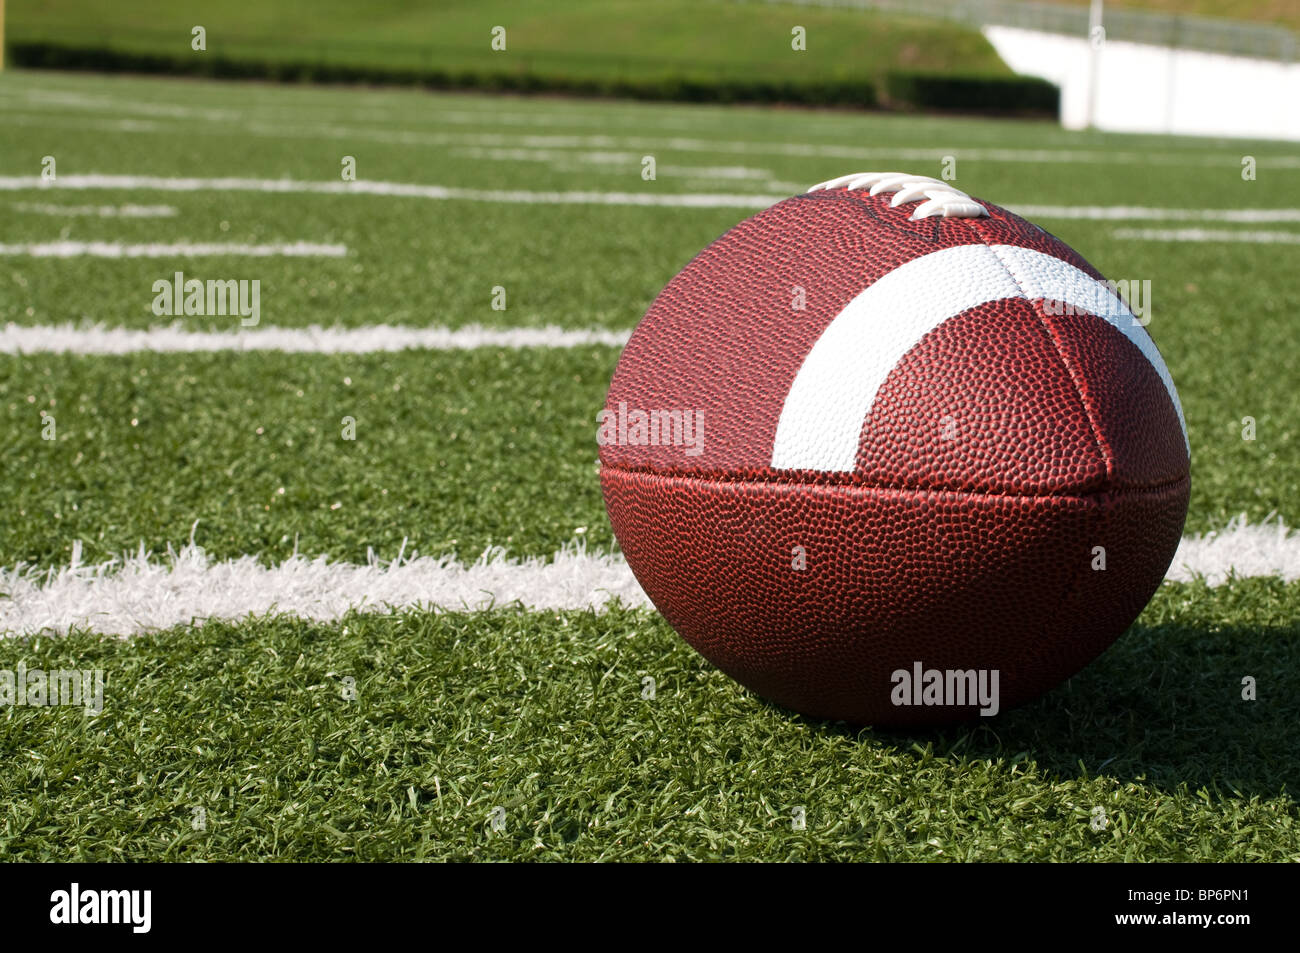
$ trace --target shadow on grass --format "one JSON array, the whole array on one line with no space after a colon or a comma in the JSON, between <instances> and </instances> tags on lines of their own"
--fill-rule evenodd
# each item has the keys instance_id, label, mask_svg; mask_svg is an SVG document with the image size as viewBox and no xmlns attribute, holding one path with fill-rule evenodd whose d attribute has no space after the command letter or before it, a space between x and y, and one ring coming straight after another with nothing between
<instances>
[{"instance_id":1,"label":"shadow on grass","mask_svg":"<svg viewBox=\"0 0 1300 953\"><path fill-rule=\"evenodd\" d=\"M1041 699L990 720L932 731L863 730L857 736L903 746L932 743L937 754L966 759L1034 760L1042 770L1064 777L1099 776L1152 783L1171 790L1186 782L1189 788L1266 797L1300 792L1300 626L1263 627L1138 624L1082 672ZM1242 679L1250 675L1257 683L1257 701L1244 701Z\"/></svg>"}]
</instances>

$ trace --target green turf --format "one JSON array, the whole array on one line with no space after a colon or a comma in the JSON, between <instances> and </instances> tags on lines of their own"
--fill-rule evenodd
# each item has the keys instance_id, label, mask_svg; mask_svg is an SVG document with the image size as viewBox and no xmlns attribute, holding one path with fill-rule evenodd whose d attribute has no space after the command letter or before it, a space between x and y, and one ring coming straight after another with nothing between
<instances>
[{"instance_id":1,"label":"green turf","mask_svg":"<svg viewBox=\"0 0 1300 953\"><path fill-rule=\"evenodd\" d=\"M375 0L360 4L337 0L280 0L274 4L241 0L206 0L200 3L147 0L126 5L105 0L53 0L39 3L19 1L10 5L10 43L49 41L170 55L188 54L195 24L207 30L207 55L271 61L315 62L372 67L532 73L580 78L644 78L670 75L715 78L872 79L892 67L1002 75L1012 75L978 31L955 23L844 10L687 0L550 0L543 4L521 0L442 0L435 4ZM798 24L807 30L806 52L793 52L791 29ZM492 50L492 30L499 25L506 29L506 50Z\"/></svg>"},{"instance_id":2,"label":"green turf","mask_svg":"<svg viewBox=\"0 0 1300 953\"><path fill-rule=\"evenodd\" d=\"M155 552L187 538L193 520L201 520L195 540L220 559L253 552L277 562L295 551L364 562L370 546L383 558L394 558L407 539L407 555L456 553L472 561L489 546L505 546L514 553L549 555L579 535L600 549L613 544L596 477L596 420L617 352L607 347L572 350L489 350L306 357L274 353L161 355L143 354L120 358L0 356L0 427L8 436L4 474L3 565L66 563L73 540L83 540L86 561L98 561L143 543ZM54 415L58 440L43 440L41 410ZM354 417L356 440L344 440L343 417Z\"/></svg>"},{"instance_id":3,"label":"green turf","mask_svg":"<svg viewBox=\"0 0 1300 953\"><path fill-rule=\"evenodd\" d=\"M314 624L272 618L178 629L122 642L85 636L0 643L0 666L104 667L109 708L98 720L71 711L0 709L0 856L25 859L415 858L1300 859L1295 826L1296 585L1255 579L1218 588L1167 585L1117 648L1046 700L972 729L913 736L846 732L765 706L695 657L653 613L403 615ZM543 556L581 534L599 551L612 543L595 479L595 421L616 348L340 355L0 356L0 564L63 565L79 538L85 560L186 541L191 529L211 555L277 561L293 550L351 560L412 550L474 557L488 544ZM362 178L471 188L784 194L848 170L892 166L936 175L942 155L958 156L958 186L1002 204L1300 208L1294 146L1065 132L1052 125L732 108L660 106L11 73L0 75L0 176L31 175L53 154L60 173L336 180L340 155L356 155ZM60 189L0 191L0 244L62 240L344 242L346 259L0 259L0 322L151 327L152 282L173 273L262 280L263 326L484 325L630 328L658 290L689 257L748 210L535 205L348 196ZM1115 228L1183 225L1041 219L1110 276L1152 280L1154 334L1184 399L1195 468L1188 531L1214 529L1238 512L1296 520L1300 466L1293 316L1300 307L1300 252L1295 245L1173 244L1118 239ZM117 219L39 215L20 204L115 205L174 205L175 218ZM187 318L184 327L234 331L234 320ZM1259 678L1260 701L1239 701L1242 676ZM41 409L56 415L58 441L41 440ZM1241 181L1240 157L1259 158L1259 180ZM642 675L659 680L656 702L639 699ZM658 158L658 180L640 180L642 155ZM357 417L357 442L339 439L342 416ZM493 807L506 808L506 832L487 832ZM356 704L338 694L348 673L361 687ZM1087 823L1099 804L1113 821L1102 833ZM495 284L509 289L508 310L490 309ZM790 830L790 809L807 808L808 830ZM194 807L208 811L208 831L190 830ZM1259 421L1256 441L1240 439L1245 415Z\"/></svg>"},{"instance_id":4,"label":"green turf","mask_svg":"<svg viewBox=\"0 0 1300 953\"><path fill-rule=\"evenodd\" d=\"M0 668L101 668L106 678L104 713L90 718L77 709L11 708L1 716L0 856L10 860L459 859L620 860L1300 860L1294 800L1299 760L1296 587L1252 580L1225 590L1173 585L1162 590L1134 630L1093 666L1045 699L989 723L923 734L863 732L801 719L760 702L701 660L659 618L646 612L351 616L332 626L281 620L210 624L121 641L87 636L0 643ZM1259 701L1240 700L1243 675L1259 678ZM489 817L503 808L505 830L492 832ZM794 808L806 813L806 830L793 830ZM1106 811L1104 830L1090 824L1096 806ZM196 807L205 811L206 830L193 830ZM654 700L642 698L647 675L655 680ZM344 699L347 677L355 679L356 700Z\"/></svg>"}]
</instances>

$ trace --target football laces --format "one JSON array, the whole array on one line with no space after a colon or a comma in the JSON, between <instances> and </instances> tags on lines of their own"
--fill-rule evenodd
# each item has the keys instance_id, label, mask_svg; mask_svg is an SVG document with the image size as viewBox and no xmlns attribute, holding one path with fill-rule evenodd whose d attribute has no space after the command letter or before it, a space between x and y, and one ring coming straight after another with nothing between
<instances>
[{"instance_id":1,"label":"football laces","mask_svg":"<svg viewBox=\"0 0 1300 953\"><path fill-rule=\"evenodd\" d=\"M890 205L895 208L909 202L921 202L911 215L909 220L917 220L935 216L972 218L989 216L988 211L966 193L945 182L933 178L896 172L865 172L841 176L812 186L808 192L841 188L850 190L867 189L872 196L885 192L895 193Z\"/></svg>"}]
</instances>

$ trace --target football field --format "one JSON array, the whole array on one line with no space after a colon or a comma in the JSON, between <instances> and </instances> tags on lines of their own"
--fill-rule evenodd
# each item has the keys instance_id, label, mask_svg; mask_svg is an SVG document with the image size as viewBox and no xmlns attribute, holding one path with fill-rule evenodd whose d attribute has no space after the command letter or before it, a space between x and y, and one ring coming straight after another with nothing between
<instances>
[{"instance_id":1,"label":"football field","mask_svg":"<svg viewBox=\"0 0 1300 953\"><path fill-rule=\"evenodd\" d=\"M1053 123L747 107L666 105L14 72L0 74L0 647L0 670L102 670L103 707L0 707L0 858L16 860L238 859L1299 860L1300 539L1286 527L1300 519L1300 151L1282 144L1064 132ZM660 288L699 250L739 220L814 183L855 170L898 169L935 176L950 167L963 191L1013 209L1062 238L1108 276L1146 287L1149 328L1180 391L1192 448L1192 508L1171 575L1131 630L1084 672L1039 701L986 722L936 732L888 733L810 721L765 703L704 662L648 604L617 552L596 478L596 418L623 341ZM188 279L221 285L223 307L183 292Z\"/></svg>"}]
</instances>

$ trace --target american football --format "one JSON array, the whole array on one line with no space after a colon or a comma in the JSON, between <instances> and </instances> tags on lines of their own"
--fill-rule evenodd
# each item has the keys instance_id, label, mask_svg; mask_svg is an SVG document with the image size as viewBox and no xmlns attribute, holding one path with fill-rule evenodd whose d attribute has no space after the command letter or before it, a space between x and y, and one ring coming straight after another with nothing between
<instances>
[{"instance_id":1,"label":"american football","mask_svg":"<svg viewBox=\"0 0 1300 953\"><path fill-rule=\"evenodd\" d=\"M1189 499L1189 449L1179 400L1165 363L1138 318L1089 262L1048 232L995 205L973 199L943 181L899 173L862 173L833 179L742 222L701 252L659 295L634 333L613 374L601 447L603 493L615 533L638 580L673 627L708 659L758 694L810 716L881 725L912 725L986 714L1029 700L1071 675L1111 644L1144 607L1165 573L1180 538Z\"/></svg>"}]
</instances>

